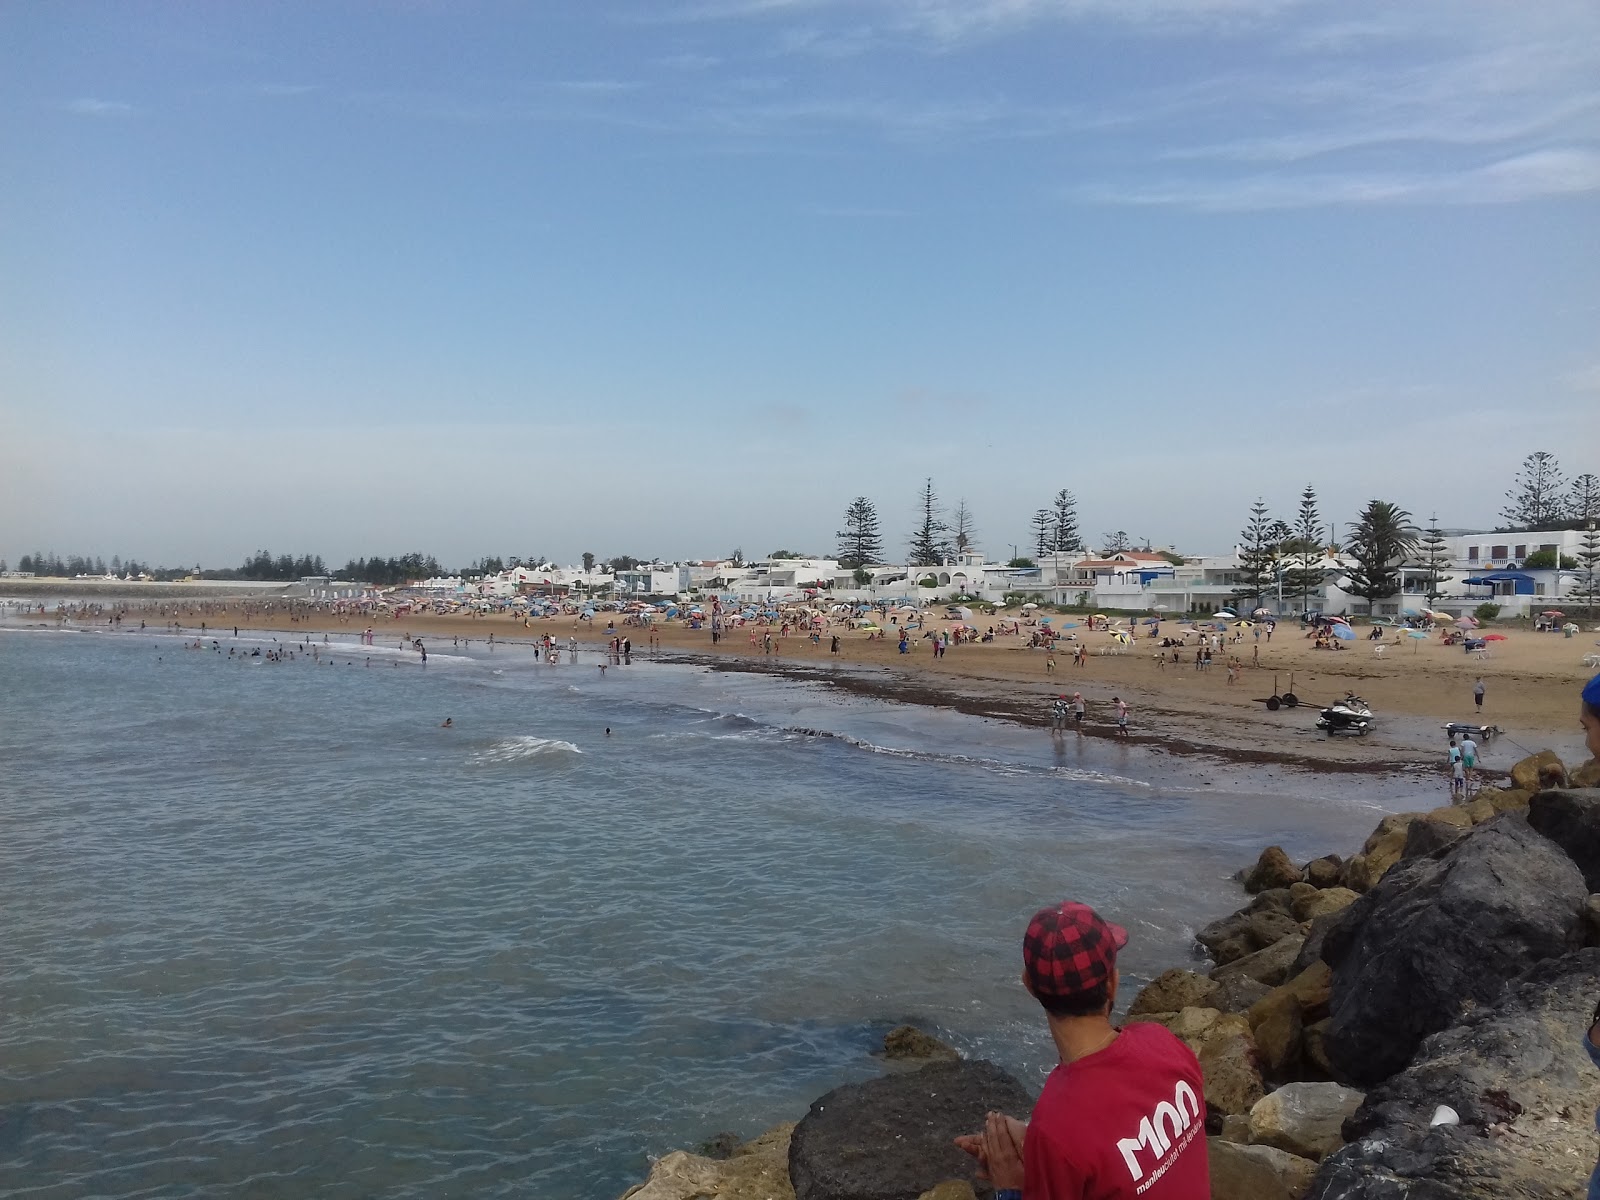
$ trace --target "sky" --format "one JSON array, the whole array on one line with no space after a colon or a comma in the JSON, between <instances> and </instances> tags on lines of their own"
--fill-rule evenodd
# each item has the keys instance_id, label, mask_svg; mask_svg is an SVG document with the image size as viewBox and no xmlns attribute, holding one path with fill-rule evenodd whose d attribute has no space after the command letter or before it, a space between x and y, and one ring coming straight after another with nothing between
<instances>
[{"instance_id":1,"label":"sky","mask_svg":"<svg viewBox=\"0 0 1600 1200\"><path fill-rule=\"evenodd\" d=\"M1569 474L1600 470L1600 6L1586 0L1330 3L1260 0L552 0L542 3L61 3L0 5L0 559L39 549L226 567L258 549L345 558L420 550L455 566L483 555L708 557L830 551L853 496L877 503L891 558L903 553L923 479L973 511L980 548L1001 559L1030 541L1029 515L1069 487L1090 540L1109 530L1197 554L1231 548L1257 496L1288 518L1307 482L1340 528L1375 496L1452 527L1492 525L1522 456L1550 449Z\"/></svg>"}]
</instances>

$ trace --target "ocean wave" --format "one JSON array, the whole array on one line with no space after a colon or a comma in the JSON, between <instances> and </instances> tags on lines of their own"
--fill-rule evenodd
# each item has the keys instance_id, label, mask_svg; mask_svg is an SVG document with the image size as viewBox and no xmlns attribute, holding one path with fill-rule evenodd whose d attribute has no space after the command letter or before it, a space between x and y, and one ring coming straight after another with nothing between
<instances>
[{"instance_id":1,"label":"ocean wave","mask_svg":"<svg viewBox=\"0 0 1600 1200\"><path fill-rule=\"evenodd\" d=\"M500 740L474 754L471 761L481 764L502 764L550 756L573 754L582 755L581 749L571 742L528 735L521 735Z\"/></svg>"}]
</instances>

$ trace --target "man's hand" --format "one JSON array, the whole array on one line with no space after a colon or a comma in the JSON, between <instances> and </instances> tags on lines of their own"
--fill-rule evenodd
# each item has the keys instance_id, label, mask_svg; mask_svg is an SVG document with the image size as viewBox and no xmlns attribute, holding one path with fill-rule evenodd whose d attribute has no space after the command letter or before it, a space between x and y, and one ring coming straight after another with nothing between
<instances>
[{"instance_id":1,"label":"man's hand","mask_svg":"<svg viewBox=\"0 0 1600 1200\"><path fill-rule=\"evenodd\" d=\"M1022 1189L1024 1180L1023 1148L1026 1132L1026 1125L1001 1113L989 1112L982 1138L981 1158L996 1189Z\"/></svg>"},{"instance_id":2,"label":"man's hand","mask_svg":"<svg viewBox=\"0 0 1600 1200\"><path fill-rule=\"evenodd\" d=\"M977 1134L961 1135L953 1139L957 1147L977 1160L976 1179L985 1180L989 1179L984 1153L984 1136L981 1132Z\"/></svg>"}]
</instances>

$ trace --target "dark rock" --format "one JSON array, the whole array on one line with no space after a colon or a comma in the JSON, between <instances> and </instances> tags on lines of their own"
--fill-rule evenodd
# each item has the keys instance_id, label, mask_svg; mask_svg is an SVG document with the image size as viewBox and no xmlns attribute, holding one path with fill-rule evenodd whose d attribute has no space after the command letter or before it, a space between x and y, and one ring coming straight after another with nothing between
<instances>
[{"instance_id":1,"label":"dark rock","mask_svg":"<svg viewBox=\"0 0 1600 1200\"><path fill-rule=\"evenodd\" d=\"M1247 910L1251 912L1274 912L1291 913L1294 895L1292 888L1282 887L1273 887L1256 894Z\"/></svg>"},{"instance_id":2,"label":"dark rock","mask_svg":"<svg viewBox=\"0 0 1600 1200\"><path fill-rule=\"evenodd\" d=\"M937 1038L911 1025L907 1024L896 1027L887 1034L884 1041L884 1057L891 1060L952 1060L961 1058L959 1052Z\"/></svg>"},{"instance_id":3,"label":"dark rock","mask_svg":"<svg viewBox=\"0 0 1600 1200\"><path fill-rule=\"evenodd\" d=\"M1581 910L1588 894L1578 870L1555 845L1513 814L1484 823L1439 856L1400 863L1370 892L1346 910L1324 939L1323 957L1334 969L1330 1022L1323 1037L1327 1054L1341 1079L1373 1084L1403 1068L1423 1038L1451 1024L1466 1001L1491 1002L1506 982L1539 961L1560 955L1582 944Z\"/></svg>"},{"instance_id":4,"label":"dark rock","mask_svg":"<svg viewBox=\"0 0 1600 1200\"><path fill-rule=\"evenodd\" d=\"M1256 864L1247 875L1244 881L1245 890L1253 894L1271 888L1286 888L1301 878L1301 869L1295 865L1280 846L1270 846L1262 852Z\"/></svg>"},{"instance_id":5,"label":"dark rock","mask_svg":"<svg viewBox=\"0 0 1600 1200\"><path fill-rule=\"evenodd\" d=\"M1533 796L1530 802L1527 820L1530 825L1560 846L1578 866L1591 892L1600 892L1600 788L1545 790Z\"/></svg>"},{"instance_id":6,"label":"dark rock","mask_svg":"<svg viewBox=\"0 0 1600 1200\"><path fill-rule=\"evenodd\" d=\"M1215 921L1201 929L1196 936L1218 965L1225 965L1273 944L1289 934L1298 932L1298 923L1286 910L1281 912L1274 909L1255 911L1246 909Z\"/></svg>"},{"instance_id":7,"label":"dark rock","mask_svg":"<svg viewBox=\"0 0 1600 1200\"><path fill-rule=\"evenodd\" d=\"M1538 964L1505 988L1498 1002L1473 1009L1454 1027L1426 1038L1409 1067L1373 1089L1342 1129L1352 1142L1326 1159L1309 1194L1312 1200L1486 1200L1580 1198L1593 1162L1593 1110L1597 1099L1592 1066L1576 1043L1587 1026L1600 982L1600 948L1587 948ZM1463 1124L1428 1129L1432 1113L1441 1103L1457 1110Z\"/></svg>"},{"instance_id":8,"label":"dark rock","mask_svg":"<svg viewBox=\"0 0 1600 1200\"><path fill-rule=\"evenodd\" d=\"M1213 1006L1224 1012L1244 1013L1270 992L1271 987L1244 974L1235 974L1219 981L1218 990L1212 1001Z\"/></svg>"},{"instance_id":9,"label":"dark rock","mask_svg":"<svg viewBox=\"0 0 1600 1200\"><path fill-rule=\"evenodd\" d=\"M1327 855L1310 861L1306 866L1304 874L1307 882L1320 889L1338 885L1343 862L1338 855Z\"/></svg>"},{"instance_id":10,"label":"dark rock","mask_svg":"<svg viewBox=\"0 0 1600 1200\"><path fill-rule=\"evenodd\" d=\"M1591 894L1586 901L1583 912L1584 930L1584 944L1588 946L1600 946L1600 894Z\"/></svg>"},{"instance_id":11,"label":"dark rock","mask_svg":"<svg viewBox=\"0 0 1600 1200\"><path fill-rule=\"evenodd\" d=\"M952 1138L981 1129L988 1110L1002 1111L1025 1120L1033 1102L1020 1083L995 1065L986 1061L937 1062L914 1072L897 1074L839 1087L817 1099L795 1129L789 1148L789 1171L797 1200L907 1200L950 1178L971 1178L972 1160L953 1145Z\"/></svg>"},{"instance_id":12,"label":"dark rock","mask_svg":"<svg viewBox=\"0 0 1600 1200\"><path fill-rule=\"evenodd\" d=\"M1212 970L1212 979L1225 984L1231 979L1244 976L1273 988L1284 982L1305 941L1295 925L1294 931L1265 948Z\"/></svg>"},{"instance_id":13,"label":"dark rock","mask_svg":"<svg viewBox=\"0 0 1600 1200\"><path fill-rule=\"evenodd\" d=\"M1409 824L1400 857L1402 861L1429 855L1451 844L1459 838L1465 836L1465 831L1461 826L1427 818L1421 818Z\"/></svg>"},{"instance_id":14,"label":"dark rock","mask_svg":"<svg viewBox=\"0 0 1600 1200\"><path fill-rule=\"evenodd\" d=\"M1311 965L1322 961L1322 949L1327 933L1340 922L1349 910L1348 906L1336 912L1329 913L1313 918L1301 950L1290 970L1290 977L1298 975Z\"/></svg>"}]
</instances>

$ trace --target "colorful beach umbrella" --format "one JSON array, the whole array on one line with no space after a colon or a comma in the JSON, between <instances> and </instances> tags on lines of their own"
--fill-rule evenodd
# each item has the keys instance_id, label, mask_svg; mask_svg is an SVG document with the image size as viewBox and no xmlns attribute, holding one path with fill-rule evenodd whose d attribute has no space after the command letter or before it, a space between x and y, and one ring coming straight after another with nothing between
<instances>
[{"instance_id":1,"label":"colorful beach umbrella","mask_svg":"<svg viewBox=\"0 0 1600 1200\"><path fill-rule=\"evenodd\" d=\"M1412 639L1425 640L1428 635L1422 631L1408 631L1407 636Z\"/></svg>"},{"instance_id":2,"label":"colorful beach umbrella","mask_svg":"<svg viewBox=\"0 0 1600 1200\"><path fill-rule=\"evenodd\" d=\"M1495 633L1491 633L1484 636L1482 640L1487 641L1503 641L1507 640L1506 635Z\"/></svg>"},{"instance_id":3,"label":"colorful beach umbrella","mask_svg":"<svg viewBox=\"0 0 1600 1200\"><path fill-rule=\"evenodd\" d=\"M1333 635L1341 640L1355 640L1356 635L1353 630L1346 624L1335 624L1332 628Z\"/></svg>"}]
</instances>

